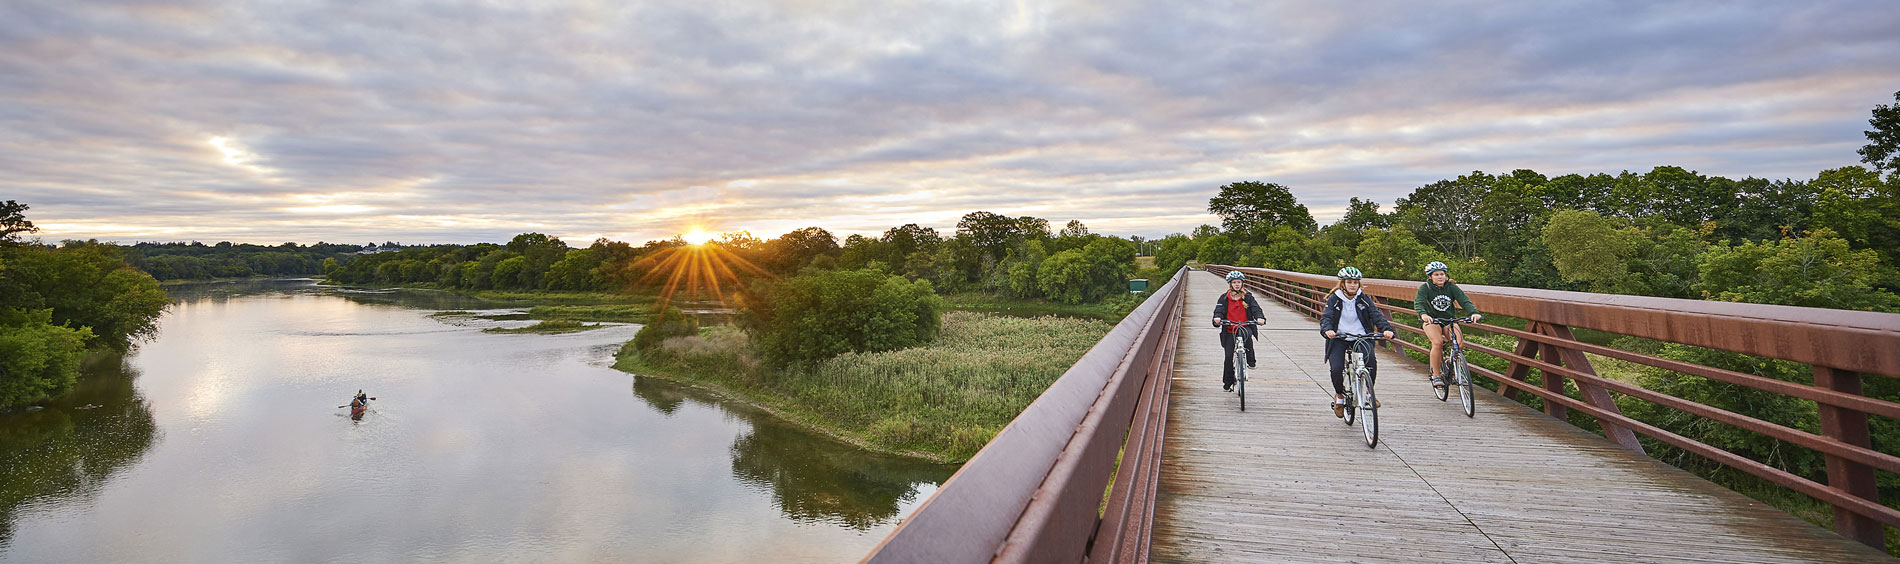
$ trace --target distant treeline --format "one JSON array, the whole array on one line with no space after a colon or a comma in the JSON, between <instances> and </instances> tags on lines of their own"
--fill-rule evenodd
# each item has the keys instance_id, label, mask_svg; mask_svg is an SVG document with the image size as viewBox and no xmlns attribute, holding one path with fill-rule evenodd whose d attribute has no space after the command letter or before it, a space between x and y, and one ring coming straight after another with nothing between
<instances>
[{"instance_id":1,"label":"distant treeline","mask_svg":"<svg viewBox=\"0 0 1900 564\"><path fill-rule=\"evenodd\" d=\"M891 228L879 236L850 235L841 243L830 231L816 227L798 229L772 239L759 239L747 233L730 234L705 246L700 254L677 252L688 245L681 240L650 241L640 246L600 238L587 247L571 247L560 239L537 233L522 233L506 244L444 245L345 257L324 263L323 272L334 282L349 284L419 284L453 289L650 291L686 279L695 280L692 290L708 290L716 280L722 293L740 291L753 279L786 277L806 268L857 270L868 269L930 282L939 293L986 291L1021 298L1046 298L1067 303L1088 303L1125 292L1139 240L1091 234L1081 222L1072 221L1060 232L1052 232L1046 219L975 212L963 216L955 235L945 237L932 228L910 224Z\"/></svg>"},{"instance_id":2,"label":"distant treeline","mask_svg":"<svg viewBox=\"0 0 1900 564\"><path fill-rule=\"evenodd\" d=\"M325 259L347 259L348 255L364 250L365 246L323 243L306 246L288 242L278 246L269 246L223 242L208 246L199 242L144 242L123 247L127 261L135 267L148 273L158 280L185 280L261 276L313 276L322 274Z\"/></svg>"}]
</instances>

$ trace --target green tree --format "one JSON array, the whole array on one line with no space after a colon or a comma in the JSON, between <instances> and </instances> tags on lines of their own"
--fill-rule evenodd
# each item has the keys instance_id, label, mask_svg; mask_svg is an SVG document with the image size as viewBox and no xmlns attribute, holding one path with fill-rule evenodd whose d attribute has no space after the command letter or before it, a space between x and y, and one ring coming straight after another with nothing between
<instances>
[{"instance_id":1,"label":"green tree","mask_svg":"<svg viewBox=\"0 0 1900 564\"><path fill-rule=\"evenodd\" d=\"M1880 265L1878 254L1871 250L1853 250L1847 242L1830 230L1822 229L1802 237L1788 237L1776 242L1744 242L1738 245L1718 244L1703 254L1699 270L1701 279L1695 288L1709 299L1728 301L1876 311L1894 311L1900 300L1895 294L1875 288L1885 271Z\"/></svg>"},{"instance_id":2,"label":"green tree","mask_svg":"<svg viewBox=\"0 0 1900 564\"><path fill-rule=\"evenodd\" d=\"M6 264L0 286L0 307L27 310L51 309L52 324L89 328L96 341L88 342L122 350L155 333L158 317L169 304L168 298L153 277L127 266L118 247L94 242L70 241L58 250L32 245L0 249L0 263Z\"/></svg>"},{"instance_id":3,"label":"green tree","mask_svg":"<svg viewBox=\"0 0 1900 564\"><path fill-rule=\"evenodd\" d=\"M1867 121L1874 129L1862 132L1870 142L1856 152L1862 156L1862 161L1871 165L1878 171L1891 172L1900 172L1900 90L1894 93L1895 104L1877 104L1872 111L1872 117Z\"/></svg>"},{"instance_id":4,"label":"green tree","mask_svg":"<svg viewBox=\"0 0 1900 564\"><path fill-rule=\"evenodd\" d=\"M1159 241L1155 257L1156 266L1165 276L1171 276L1190 260L1195 260L1200 250L1200 242L1182 234L1177 233L1166 236Z\"/></svg>"},{"instance_id":5,"label":"green tree","mask_svg":"<svg viewBox=\"0 0 1900 564\"><path fill-rule=\"evenodd\" d=\"M52 323L52 309L25 310L0 308L0 408L33 402L69 391L74 384L87 342L93 339L91 329L84 327L74 328Z\"/></svg>"},{"instance_id":6,"label":"green tree","mask_svg":"<svg viewBox=\"0 0 1900 564\"><path fill-rule=\"evenodd\" d=\"M1221 186L1218 195L1210 200L1208 210L1222 218L1222 227L1226 232L1251 242L1265 237L1274 227L1284 225L1303 233L1314 233L1318 227L1306 206L1300 204L1287 187L1278 184L1253 181L1242 181Z\"/></svg>"},{"instance_id":7,"label":"green tree","mask_svg":"<svg viewBox=\"0 0 1900 564\"><path fill-rule=\"evenodd\" d=\"M18 234L38 232L38 228L30 221L25 219L24 212L31 207L10 199L0 203L0 245L18 243Z\"/></svg>"},{"instance_id":8,"label":"green tree","mask_svg":"<svg viewBox=\"0 0 1900 564\"><path fill-rule=\"evenodd\" d=\"M1357 249L1355 262L1366 276L1376 278L1407 279L1422 279L1424 268L1437 253L1430 247L1418 241L1409 229L1403 226L1396 226L1389 230L1375 229L1366 231Z\"/></svg>"},{"instance_id":9,"label":"green tree","mask_svg":"<svg viewBox=\"0 0 1900 564\"><path fill-rule=\"evenodd\" d=\"M666 338L697 335L700 329L696 318L686 316L679 307L660 306L655 308L647 323L643 325L629 344L643 354L651 354Z\"/></svg>"},{"instance_id":10,"label":"green tree","mask_svg":"<svg viewBox=\"0 0 1900 564\"><path fill-rule=\"evenodd\" d=\"M1817 193L1812 222L1814 226L1833 230L1858 248L1870 248L1881 254L1888 266L1900 264L1900 175L1891 175L1889 182L1882 182L1876 173L1857 166L1823 171L1811 184Z\"/></svg>"},{"instance_id":11,"label":"green tree","mask_svg":"<svg viewBox=\"0 0 1900 564\"><path fill-rule=\"evenodd\" d=\"M562 259L551 265L545 277L546 287L551 290L594 290L603 289L604 283L597 270L602 262L604 254L600 248L570 249Z\"/></svg>"},{"instance_id":12,"label":"green tree","mask_svg":"<svg viewBox=\"0 0 1900 564\"><path fill-rule=\"evenodd\" d=\"M1223 264L1232 265L1238 261L1241 251L1239 244L1231 237L1227 235L1214 235L1200 242L1200 248L1197 254L1196 259L1205 264Z\"/></svg>"},{"instance_id":13,"label":"green tree","mask_svg":"<svg viewBox=\"0 0 1900 564\"><path fill-rule=\"evenodd\" d=\"M777 366L813 362L848 352L871 352L895 350L924 344L935 338L940 328L942 304L927 280L910 281L882 272L869 270L811 271L774 283L769 282L756 292L748 305L744 325L769 363Z\"/></svg>"},{"instance_id":14,"label":"green tree","mask_svg":"<svg viewBox=\"0 0 1900 564\"><path fill-rule=\"evenodd\" d=\"M528 263L528 257L514 256L500 261L495 264L491 277L493 287L497 289L521 289L530 287L524 284L524 279L529 278Z\"/></svg>"},{"instance_id":15,"label":"green tree","mask_svg":"<svg viewBox=\"0 0 1900 564\"><path fill-rule=\"evenodd\" d=\"M1453 180L1442 180L1417 188L1409 195L1398 200L1394 212L1400 222L1413 232L1418 239L1434 246L1444 254L1468 257L1478 254L1479 230L1482 226L1479 210L1480 203L1498 179L1479 170Z\"/></svg>"},{"instance_id":16,"label":"green tree","mask_svg":"<svg viewBox=\"0 0 1900 564\"><path fill-rule=\"evenodd\" d=\"M958 221L958 237L980 250L985 258L993 263L1005 257L1009 249L1016 244L1035 235L1039 224L1041 235L1047 237L1047 222L1030 217L1014 218L979 210L965 215Z\"/></svg>"},{"instance_id":17,"label":"green tree","mask_svg":"<svg viewBox=\"0 0 1900 564\"><path fill-rule=\"evenodd\" d=\"M1603 217L1592 211L1578 210L1562 210L1552 215L1542 231L1542 240L1552 253L1552 259L1558 271L1566 281L1591 283L1600 289L1606 288L1628 275L1628 261L1642 235L1632 229L1619 227L1613 220Z\"/></svg>"}]
</instances>

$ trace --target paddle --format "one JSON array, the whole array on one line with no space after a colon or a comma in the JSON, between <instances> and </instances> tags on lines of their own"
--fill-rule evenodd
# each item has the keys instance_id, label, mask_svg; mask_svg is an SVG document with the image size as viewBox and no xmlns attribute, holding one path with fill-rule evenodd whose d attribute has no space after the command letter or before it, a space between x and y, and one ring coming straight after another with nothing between
<instances>
[{"instance_id":1,"label":"paddle","mask_svg":"<svg viewBox=\"0 0 1900 564\"><path fill-rule=\"evenodd\" d=\"M348 404L344 405L338 406L339 410L341 408L352 407ZM375 397L368 397L369 400L373 400L378 399Z\"/></svg>"}]
</instances>

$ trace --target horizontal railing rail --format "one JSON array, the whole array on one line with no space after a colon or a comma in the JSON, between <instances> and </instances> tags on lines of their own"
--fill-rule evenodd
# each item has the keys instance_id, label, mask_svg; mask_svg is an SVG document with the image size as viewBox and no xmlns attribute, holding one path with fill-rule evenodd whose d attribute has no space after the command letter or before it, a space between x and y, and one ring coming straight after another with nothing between
<instances>
[{"instance_id":1,"label":"horizontal railing rail","mask_svg":"<svg viewBox=\"0 0 1900 564\"><path fill-rule=\"evenodd\" d=\"M862 560L867 563L1112 562L1146 562L1167 409L1167 395L1178 337L1188 270L1183 269L1134 310L922 504ZM1103 499L1112 475L1115 486Z\"/></svg>"},{"instance_id":2,"label":"horizontal railing rail","mask_svg":"<svg viewBox=\"0 0 1900 564\"><path fill-rule=\"evenodd\" d=\"M1879 503L1876 471L1900 473L1900 457L1872 449L1867 416L1900 417L1900 404L1862 395L1861 373L1900 378L1900 315L1879 313L1460 284L1481 312L1526 320L1524 330L1483 323L1466 327L1515 338L1518 344L1510 352L1467 340L1466 349L1508 361L1509 367L1502 373L1472 364L1471 371L1496 381L1505 397L1529 394L1543 399L1546 413L1564 420L1572 409L1596 419L1610 440L1641 453L1638 433L1833 505L1837 533L1884 550L1884 526L1900 527L1900 512ZM1816 402L1822 431L1819 435L1596 375L1586 353ZM1667 431L1622 414L1610 392L1713 420L1819 452L1826 458L1826 484ZM1813 365L1815 385L1806 385L1611 348L1576 340L1570 329L1581 328ZM1219 274L1241 269L1253 290L1316 318L1336 278L1277 270L1212 265L1207 270ZM1386 299L1412 301L1421 282L1366 278L1364 288L1388 313L1414 313L1385 303ZM1428 347L1397 339L1391 345L1430 354ZM1565 379L1576 384L1581 400L1566 395ZM1394 322L1395 328L1422 335L1421 327ZM1540 375L1538 384L1529 380L1533 369Z\"/></svg>"}]
</instances>

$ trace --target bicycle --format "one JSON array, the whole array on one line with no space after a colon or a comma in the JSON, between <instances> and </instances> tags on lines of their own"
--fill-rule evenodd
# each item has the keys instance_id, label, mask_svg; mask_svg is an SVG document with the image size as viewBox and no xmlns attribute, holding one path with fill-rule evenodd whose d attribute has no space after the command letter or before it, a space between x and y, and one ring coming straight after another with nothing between
<instances>
[{"instance_id":1,"label":"bicycle","mask_svg":"<svg viewBox=\"0 0 1900 564\"><path fill-rule=\"evenodd\" d=\"M1467 417L1475 417L1475 398L1472 381L1459 336L1459 332L1454 329L1455 324L1472 322L1469 317L1432 319L1432 323L1444 327L1443 331L1446 336L1446 340L1440 376L1445 384L1443 387L1434 387L1434 395L1443 402L1448 399L1450 386L1457 385L1460 392L1463 410Z\"/></svg>"},{"instance_id":2,"label":"bicycle","mask_svg":"<svg viewBox=\"0 0 1900 564\"><path fill-rule=\"evenodd\" d=\"M1246 380L1245 373L1247 369L1246 361L1247 350L1245 334L1237 330L1235 334L1235 344L1231 361L1234 368L1236 393L1239 398L1241 412L1245 410L1245 399L1244 384ZM1258 322L1254 321L1238 322L1227 320L1221 320L1221 328L1232 326L1257 326Z\"/></svg>"},{"instance_id":3,"label":"bicycle","mask_svg":"<svg viewBox=\"0 0 1900 564\"><path fill-rule=\"evenodd\" d=\"M1378 406L1371 379L1371 373L1365 366L1361 356L1373 354L1372 343L1385 340L1382 335L1346 336L1337 337L1348 343L1345 370L1352 380L1347 387L1343 420L1346 425L1352 425L1356 418L1360 422L1366 443L1369 448L1375 448L1378 440L1377 410ZM1361 343L1365 344L1362 351Z\"/></svg>"}]
</instances>

